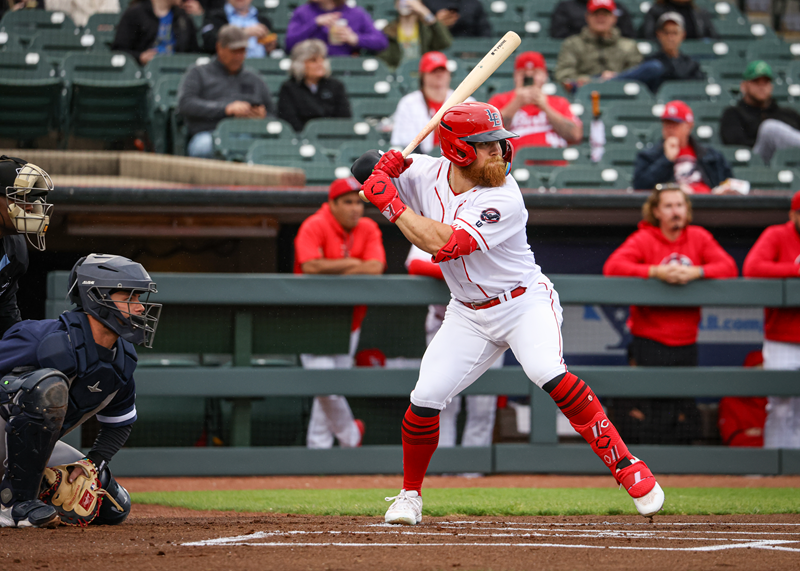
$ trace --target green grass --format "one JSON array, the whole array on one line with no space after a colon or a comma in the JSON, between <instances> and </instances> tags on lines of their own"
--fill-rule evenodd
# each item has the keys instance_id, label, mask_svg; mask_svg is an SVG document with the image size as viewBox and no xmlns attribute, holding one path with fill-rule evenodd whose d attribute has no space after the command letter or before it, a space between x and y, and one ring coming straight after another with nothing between
<instances>
[{"instance_id":1,"label":"green grass","mask_svg":"<svg viewBox=\"0 0 800 571\"><path fill-rule=\"evenodd\" d=\"M612 515L637 514L632 502L624 490L606 489L457 488L424 490L424 514L431 516L460 515L479 516L568 515ZM396 494L398 490L353 489L349 490L273 490L162 492L133 493L132 498L135 503L208 510L286 513L320 515L382 516L388 505L382 498ZM690 515L800 513L800 488L665 488L666 500L663 514Z\"/></svg>"}]
</instances>

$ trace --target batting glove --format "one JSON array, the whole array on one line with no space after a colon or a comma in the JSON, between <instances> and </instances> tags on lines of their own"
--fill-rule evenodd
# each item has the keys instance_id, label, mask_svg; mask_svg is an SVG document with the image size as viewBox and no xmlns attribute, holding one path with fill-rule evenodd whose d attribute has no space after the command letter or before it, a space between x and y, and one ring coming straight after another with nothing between
<instances>
[{"instance_id":1,"label":"batting glove","mask_svg":"<svg viewBox=\"0 0 800 571\"><path fill-rule=\"evenodd\" d=\"M368 200L378 208L381 212L390 222L394 223L407 208L400 198L397 189L392 183L388 175L384 171L376 169L366 181L362 187L364 193Z\"/></svg>"},{"instance_id":2,"label":"batting glove","mask_svg":"<svg viewBox=\"0 0 800 571\"><path fill-rule=\"evenodd\" d=\"M398 178L412 163L414 159L408 158L404 158L401 152L394 150L389 150L382 155L375 167L375 170L382 170L391 178Z\"/></svg>"}]
</instances>

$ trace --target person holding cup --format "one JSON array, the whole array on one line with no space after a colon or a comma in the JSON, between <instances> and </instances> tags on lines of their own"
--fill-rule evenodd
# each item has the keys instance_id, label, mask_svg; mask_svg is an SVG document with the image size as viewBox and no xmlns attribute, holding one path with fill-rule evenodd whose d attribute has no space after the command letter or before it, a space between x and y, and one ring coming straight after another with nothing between
<instances>
[{"instance_id":1,"label":"person holding cup","mask_svg":"<svg viewBox=\"0 0 800 571\"><path fill-rule=\"evenodd\" d=\"M309 2L298 7L293 13L288 26L286 37L286 49L290 50L299 42L309 39L319 39L328 46L328 55L333 57L338 56L356 55L365 50L377 52L387 48L388 40L374 25L369 15L364 9L357 6L351 7L345 4L345 0L309 0Z\"/></svg>"}]
</instances>

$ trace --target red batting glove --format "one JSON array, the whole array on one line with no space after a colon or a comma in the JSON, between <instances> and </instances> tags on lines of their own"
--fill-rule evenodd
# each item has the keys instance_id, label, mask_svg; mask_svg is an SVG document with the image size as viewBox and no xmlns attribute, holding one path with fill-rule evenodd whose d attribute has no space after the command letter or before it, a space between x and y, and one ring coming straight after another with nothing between
<instances>
[{"instance_id":1,"label":"red batting glove","mask_svg":"<svg viewBox=\"0 0 800 571\"><path fill-rule=\"evenodd\" d=\"M374 170L382 170L391 178L398 178L412 163L414 159L408 158L404 158L401 152L395 150L391 150L384 153L376 165Z\"/></svg>"},{"instance_id":2,"label":"red batting glove","mask_svg":"<svg viewBox=\"0 0 800 571\"><path fill-rule=\"evenodd\" d=\"M362 189L368 200L378 208L381 212L390 222L394 223L397 219L407 208L400 198L397 189L392 183L388 175L384 171L376 169L363 185Z\"/></svg>"}]
</instances>

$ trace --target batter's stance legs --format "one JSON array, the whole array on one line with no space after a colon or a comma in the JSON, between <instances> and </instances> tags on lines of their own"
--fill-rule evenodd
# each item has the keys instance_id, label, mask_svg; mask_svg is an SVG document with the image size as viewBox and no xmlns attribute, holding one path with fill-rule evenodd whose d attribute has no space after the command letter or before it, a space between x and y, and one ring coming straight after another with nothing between
<instances>
[{"instance_id":1,"label":"batter's stance legs","mask_svg":"<svg viewBox=\"0 0 800 571\"><path fill-rule=\"evenodd\" d=\"M572 426L590 445L595 454L605 463L619 484L623 486L633 499L639 513L645 517L656 513L663 507L664 493L651 472L644 462L631 455L617 430L605 414L599 400L588 385L571 373L567 372L560 375L545 384L542 388L548 392L557 405L569 420Z\"/></svg>"}]
</instances>

